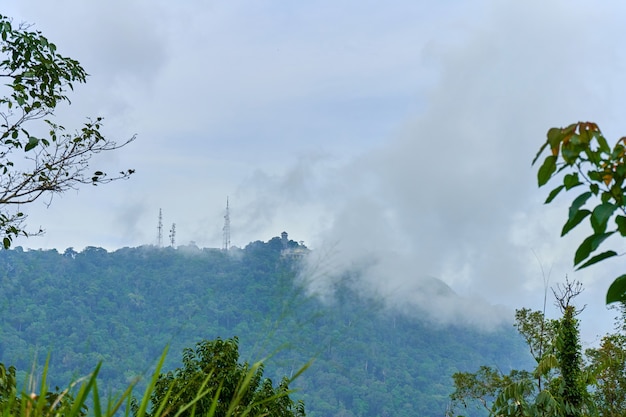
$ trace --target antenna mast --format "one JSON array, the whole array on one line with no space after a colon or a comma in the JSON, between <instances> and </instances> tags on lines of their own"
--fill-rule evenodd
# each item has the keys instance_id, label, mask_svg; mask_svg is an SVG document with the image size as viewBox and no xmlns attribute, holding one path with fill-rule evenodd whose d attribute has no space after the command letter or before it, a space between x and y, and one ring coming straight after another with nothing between
<instances>
[{"instance_id":1,"label":"antenna mast","mask_svg":"<svg viewBox=\"0 0 626 417\"><path fill-rule=\"evenodd\" d=\"M174 247L175 245L176 223L173 223L170 231L170 235L169 235L171 247Z\"/></svg>"},{"instance_id":2,"label":"antenna mast","mask_svg":"<svg viewBox=\"0 0 626 417\"><path fill-rule=\"evenodd\" d=\"M162 241L163 237L162 232L163 227L162 218L162 209L159 209L158 225L157 230L158 230L157 239L157 246L160 247L162 246Z\"/></svg>"},{"instance_id":3,"label":"antenna mast","mask_svg":"<svg viewBox=\"0 0 626 417\"><path fill-rule=\"evenodd\" d=\"M229 200L227 196L227 198L226 211L224 216L223 239L223 250L224 250L228 251L230 247L230 227L229 204Z\"/></svg>"}]
</instances>

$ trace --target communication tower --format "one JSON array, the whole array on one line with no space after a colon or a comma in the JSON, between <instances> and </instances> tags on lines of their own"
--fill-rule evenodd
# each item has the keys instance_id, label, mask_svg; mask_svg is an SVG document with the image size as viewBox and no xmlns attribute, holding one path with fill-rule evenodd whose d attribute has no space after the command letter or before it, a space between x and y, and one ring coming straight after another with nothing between
<instances>
[{"instance_id":1,"label":"communication tower","mask_svg":"<svg viewBox=\"0 0 626 417\"><path fill-rule=\"evenodd\" d=\"M169 235L171 247L174 247L175 245L175 244L176 224L174 222L170 230L170 234Z\"/></svg>"},{"instance_id":2,"label":"communication tower","mask_svg":"<svg viewBox=\"0 0 626 417\"><path fill-rule=\"evenodd\" d=\"M162 209L159 209L158 225L157 230L158 230L157 239L157 246L160 247L162 246L162 241L163 237L162 232L163 227L162 218Z\"/></svg>"},{"instance_id":3,"label":"communication tower","mask_svg":"<svg viewBox=\"0 0 626 417\"><path fill-rule=\"evenodd\" d=\"M223 237L223 250L224 250L228 251L230 247L230 227L229 204L229 200L227 196L227 198L226 211L224 216Z\"/></svg>"}]
</instances>

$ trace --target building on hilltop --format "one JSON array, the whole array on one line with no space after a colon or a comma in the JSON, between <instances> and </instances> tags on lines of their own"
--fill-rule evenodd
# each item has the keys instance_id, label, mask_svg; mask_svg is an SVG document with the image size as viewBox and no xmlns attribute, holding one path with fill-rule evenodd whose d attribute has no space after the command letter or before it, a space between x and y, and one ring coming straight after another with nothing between
<instances>
[{"instance_id":1,"label":"building on hilltop","mask_svg":"<svg viewBox=\"0 0 626 417\"><path fill-rule=\"evenodd\" d=\"M311 251L303 245L303 241L299 242L291 241L288 238L288 234L285 230L281 234L281 242L283 246L281 253L281 257L286 258L297 259L301 259Z\"/></svg>"}]
</instances>

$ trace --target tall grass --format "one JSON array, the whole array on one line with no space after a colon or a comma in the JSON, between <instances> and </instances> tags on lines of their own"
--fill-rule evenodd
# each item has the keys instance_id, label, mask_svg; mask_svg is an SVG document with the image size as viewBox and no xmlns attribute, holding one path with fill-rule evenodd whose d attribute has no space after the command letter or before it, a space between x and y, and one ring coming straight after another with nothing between
<instances>
[{"instance_id":1,"label":"tall grass","mask_svg":"<svg viewBox=\"0 0 626 417\"><path fill-rule=\"evenodd\" d=\"M212 395L209 409L202 413L202 417L215 417L222 385L220 381L217 390L209 389L209 383L215 375L213 370L206 371L206 376L192 399L176 409L172 409L168 404L176 404L176 394L172 389L173 383L156 409L152 409L151 399L161 372L168 351L166 347L159 359L142 396L138 399L133 396L138 380L132 382L122 393L107 398L106 404L103 404L97 381L101 364L97 365L92 373L71 383L66 389L50 391L46 383L48 374L48 361L45 363L39 388L35 389L32 383L24 384L29 388L18 393L16 381L16 369L12 366L7 368L0 362L0 417L111 417L115 416L132 417L178 417L182 415L194 417L196 413L196 405L205 397ZM254 413L255 406L270 401L279 400L292 394L292 390L282 391L270 398L266 398L254 404L243 404L242 399L264 361L260 361L253 364L238 383L237 388L227 408L226 417L257 417L265 414ZM312 362L303 365L290 382L298 377ZM303 410L296 406L295 416L304 416Z\"/></svg>"}]
</instances>

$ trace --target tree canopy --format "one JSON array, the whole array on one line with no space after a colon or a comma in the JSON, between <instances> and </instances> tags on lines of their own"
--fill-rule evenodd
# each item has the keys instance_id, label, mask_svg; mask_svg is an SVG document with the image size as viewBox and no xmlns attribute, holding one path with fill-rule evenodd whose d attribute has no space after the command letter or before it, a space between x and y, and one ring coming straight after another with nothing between
<instances>
[{"instance_id":1,"label":"tree canopy","mask_svg":"<svg viewBox=\"0 0 626 417\"><path fill-rule=\"evenodd\" d=\"M301 400L296 403L289 398L290 391L288 387L289 379L284 378L278 386L274 387L271 380L267 378L263 379L263 365L258 363L251 366L247 363L239 363L238 338L229 339L205 340L197 343L195 349L187 348L183 351L183 366L175 370L159 375L151 397L151 413L145 414L149 417L158 417L175 414L184 417L191 417L195 415L208 415L218 417L251 415L249 416L305 417L304 404ZM134 406L135 416L139 407Z\"/></svg>"},{"instance_id":2,"label":"tree canopy","mask_svg":"<svg viewBox=\"0 0 626 417\"><path fill-rule=\"evenodd\" d=\"M559 320L546 319L543 312L526 309L517 310L515 326L526 341L535 362L534 369L528 370L513 369L507 374L493 366L481 366L477 372L458 372L453 375L455 390L451 395L451 403L447 415L454 416L461 410L472 414L472 404L493 416L543 416L566 417L591 416L623 416L626 412L626 398L624 392L626 385L626 335L623 328L614 334L605 335L598 347L590 348L583 352L580 341L577 316L579 312L570 301L583 287L567 283L562 293L557 295L562 314ZM623 313L619 320L624 321Z\"/></svg>"}]
</instances>

